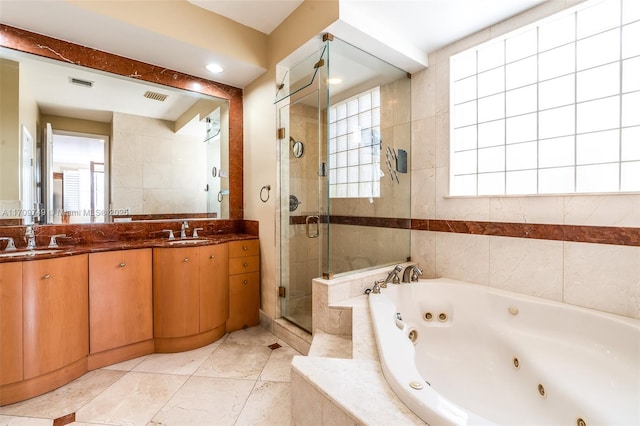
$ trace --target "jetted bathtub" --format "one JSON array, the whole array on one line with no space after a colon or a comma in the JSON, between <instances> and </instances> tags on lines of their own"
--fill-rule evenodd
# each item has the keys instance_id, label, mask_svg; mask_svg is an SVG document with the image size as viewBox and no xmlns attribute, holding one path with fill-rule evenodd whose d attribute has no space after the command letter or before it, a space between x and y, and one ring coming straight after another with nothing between
<instances>
[{"instance_id":1,"label":"jetted bathtub","mask_svg":"<svg viewBox=\"0 0 640 426\"><path fill-rule=\"evenodd\" d=\"M433 426L443 424L562 425L640 425L640 321L538 298L442 278L389 286L377 294L370 294L369 302L382 369L389 384L401 400L424 421Z\"/></svg>"}]
</instances>

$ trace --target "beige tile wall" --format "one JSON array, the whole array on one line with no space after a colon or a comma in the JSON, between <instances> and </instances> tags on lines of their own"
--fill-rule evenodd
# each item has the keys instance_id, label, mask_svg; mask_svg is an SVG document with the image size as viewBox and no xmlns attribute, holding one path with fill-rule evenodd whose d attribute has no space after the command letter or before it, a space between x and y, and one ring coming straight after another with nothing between
<instances>
[{"instance_id":1,"label":"beige tile wall","mask_svg":"<svg viewBox=\"0 0 640 426\"><path fill-rule=\"evenodd\" d=\"M207 212L207 194L204 190L206 183L206 146L199 137L173 133L171 122L121 113L114 113L113 122L113 139L111 143L111 170L112 181L111 190L114 209L128 209L131 214L146 214L176 212Z\"/></svg>"},{"instance_id":2,"label":"beige tile wall","mask_svg":"<svg viewBox=\"0 0 640 426\"><path fill-rule=\"evenodd\" d=\"M447 277L551 299L640 319L640 247L621 246L420 231L411 231L411 255L423 266L427 277ZM412 76L412 162L412 217L419 219L437 219L606 226L640 227L640 194L503 197L448 197L449 159L449 56L580 2L553 0L522 14L474 34L431 55L429 68Z\"/></svg>"}]
</instances>

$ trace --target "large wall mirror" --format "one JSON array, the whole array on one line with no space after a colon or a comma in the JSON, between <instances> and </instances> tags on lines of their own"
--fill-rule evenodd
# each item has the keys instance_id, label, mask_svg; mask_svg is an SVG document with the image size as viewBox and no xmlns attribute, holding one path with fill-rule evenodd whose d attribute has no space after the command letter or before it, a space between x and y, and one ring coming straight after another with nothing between
<instances>
[{"instance_id":1,"label":"large wall mirror","mask_svg":"<svg viewBox=\"0 0 640 426\"><path fill-rule=\"evenodd\" d=\"M0 41L0 70L2 98L0 161L0 219L20 219L22 223L81 223L120 220L202 216L229 219L242 218L242 91L235 88L2 25Z\"/></svg>"}]
</instances>

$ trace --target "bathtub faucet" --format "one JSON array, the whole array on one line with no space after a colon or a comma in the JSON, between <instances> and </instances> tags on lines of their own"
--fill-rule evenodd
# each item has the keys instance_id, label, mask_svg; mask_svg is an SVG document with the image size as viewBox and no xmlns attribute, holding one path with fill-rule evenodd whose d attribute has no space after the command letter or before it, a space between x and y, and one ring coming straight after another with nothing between
<instances>
[{"instance_id":1,"label":"bathtub faucet","mask_svg":"<svg viewBox=\"0 0 640 426\"><path fill-rule=\"evenodd\" d=\"M418 282L419 277L423 275L423 270L417 264L413 264L406 267L403 273L402 283Z\"/></svg>"},{"instance_id":2,"label":"bathtub faucet","mask_svg":"<svg viewBox=\"0 0 640 426\"><path fill-rule=\"evenodd\" d=\"M398 275L398 274L402 269L401 265L396 265L393 270L390 271L387 277L380 285L381 288L386 288L388 283L391 282L394 284L400 284L400 279Z\"/></svg>"},{"instance_id":3,"label":"bathtub faucet","mask_svg":"<svg viewBox=\"0 0 640 426\"><path fill-rule=\"evenodd\" d=\"M374 282L374 284L371 290L371 293L376 294L380 294L382 285L384 284L384 288L387 285L383 283L386 282L382 279Z\"/></svg>"}]
</instances>

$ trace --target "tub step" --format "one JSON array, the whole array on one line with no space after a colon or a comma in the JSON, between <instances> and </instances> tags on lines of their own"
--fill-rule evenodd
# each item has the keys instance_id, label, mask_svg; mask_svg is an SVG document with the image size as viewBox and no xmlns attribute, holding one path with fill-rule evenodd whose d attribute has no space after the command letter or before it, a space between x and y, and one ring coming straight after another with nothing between
<instances>
[{"instance_id":1,"label":"tub step","mask_svg":"<svg viewBox=\"0 0 640 426\"><path fill-rule=\"evenodd\" d=\"M313 337L312 343L309 351L308 356L330 358L352 359L352 343L351 336L341 335L334 335L325 333L319 330L317 330Z\"/></svg>"}]
</instances>

